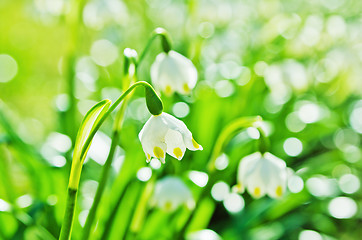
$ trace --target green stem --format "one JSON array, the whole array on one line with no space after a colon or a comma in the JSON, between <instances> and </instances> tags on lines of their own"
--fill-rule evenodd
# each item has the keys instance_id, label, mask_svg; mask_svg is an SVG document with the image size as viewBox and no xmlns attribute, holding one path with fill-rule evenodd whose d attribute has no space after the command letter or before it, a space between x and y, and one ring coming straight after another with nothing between
<instances>
[{"instance_id":1,"label":"green stem","mask_svg":"<svg viewBox=\"0 0 362 240\"><path fill-rule=\"evenodd\" d=\"M216 141L215 145L212 152L208 166L209 173L211 173L215 171L215 164L216 160L220 155L221 154L224 147L229 140L242 129L244 128L253 126L256 122L260 121L263 119L259 116L255 116L257 117L243 117L238 119L231 123L223 129Z\"/></svg>"},{"instance_id":2,"label":"green stem","mask_svg":"<svg viewBox=\"0 0 362 240\"><path fill-rule=\"evenodd\" d=\"M66 209L62 226L60 234L59 240L69 240L71 235L73 218L74 218L75 205L76 203L77 189L74 189L68 188L68 193L66 203Z\"/></svg>"},{"instance_id":3,"label":"green stem","mask_svg":"<svg viewBox=\"0 0 362 240\"><path fill-rule=\"evenodd\" d=\"M260 153L264 154L264 153L269 151L270 145L270 144L269 140L264 131L259 125L257 128L257 129L259 132L260 136L257 143L258 145L258 149Z\"/></svg>"},{"instance_id":4,"label":"green stem","mask_svg":"<svg viewBox=\"0 0 362 240\"><path fill-rule=\"evenodd\" d=\"M75 61L75 56L72 55L68 57L67 66L67 74L66 72L67 83L68 89L67 90L69 102L69 106L66 112L65 121L61 121L67 125L64 127L64 131L65 129L67 135L72 139L72 143L75 138L75 132L74 125L76 113L76 107L77 101L75 95L75 84L74 75L75 73L73 67L74 69Z\"/></svg>"},{"instance_id":5,"label":"green stem","mask_svg":"<svg viewBox=\"0 0 362 240\"><path fill-rule=\"evenodd\" d=\"M167 53L172 49L171 47L171 43L170 39L166 30L162 28L158 28L154 30L145 47L139 58L138 62L138 66L141 63L149 49L154 40L158 37L161 37L161 44L164 52Z\"/></svg>"},{"instance_id":6,"label":"green stem","mask_svg":"<svg viewBox=\"0 0 362 240\"><path fill-rule=\"evenodd\" d=\"M128 188L134 183L134 180L132 180L127 183L126 184L119 196L116 203L115 204L110 212L110 216L109 216L104 228L102 235L100 239L104 240L108 239L108 237L111 231L113 224L114 219L118 210L122 200L124 197L126 193Z\"/></svg>"},{"instance_id":7,"label":"green stem","mask_svg":"<svg viewBox=\"0 0 362 240\"><path fill-rule=\"evenodd\" d=\"M109 153L106 161L102 169L102 171L99 184L94 198L93 203L86 220L83 230L83 235L81 239L85 240L89 238L90 232L94 218L95 220L96 211L100 202L102 194L103 194L106 184L111 167L111 166L115 151L119 141L118 131L114 131L112 138L112 141Z\"/></svg>"},{"instance_id":8,"label":"green stem","mask_svg":"<svg viewBox=\"0 0 362 240\"><path fill-rule=\"evenodd\" d=\"M155 183L155 178L151 178L147 183L141 196L136 208L133 218L131 219L130 232L136 236L141 229L143 225L148 209L149 199L151 198L153 191Z\"/></svg>"},{"instance_id":9,"label":"green stem","mask_svg":"<svg viewBox=\"0 0 362 240\"><path fill-rule=\"evenodd\" d=\"M134 236L134 235L131 231L130 233L130 229L132 221L132 216L134 216L136 211L136 208L141 200L138 200L137 204L133 204L132 208L131 206L131 211L130 218L127 222L126 228L125 231L123 238L124 240L127 239L128 236ZM141 185L139 190L138 188L138 190L136 199L140 199L141 195L145 188L145 186Z\"/></svg>"},{"instance_id":10,"label":"green stem","mask_svg":"<svg viewBox=\"0 0 362 240\"><path fill-rule=\"evenodd\" d=\"M56 239L47 229L42 226L38 224L36 224L36 226L38 229L42 239L52 240L56 240Z\"/></svg>"}]
</instances>

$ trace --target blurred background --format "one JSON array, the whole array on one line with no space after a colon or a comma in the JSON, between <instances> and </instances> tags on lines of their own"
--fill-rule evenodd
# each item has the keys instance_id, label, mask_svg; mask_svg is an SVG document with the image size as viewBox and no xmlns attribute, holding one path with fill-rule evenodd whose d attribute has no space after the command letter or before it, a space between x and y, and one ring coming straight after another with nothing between
<instances>
[{"instance_id":1,"label":"blurred background","mask_svg":"<svg viewBox=\"0 0 362 240\"><path fill-rule=\"evenodd\" d=\"M189 171L204 171L217 137L223 127L238 117L261 115L266 122L267 133L271 142L270 152L286 161L289 170L288 191L280 201L264 198L255 201L248 194L238 195L230 192L230 187L236 183L236 167L241 158L255 151L253 128L241 132L228 144L223 155L218 158L217 165L222 180L213 186L210 198L189 231L209 228L225 239L293 239L308 240L331 239L360 239L362 235L362 194L360 188L362 165L361 137L362 129L362 2L358 0L260 0L256 1L192 0L84 0L79 2L67 0L1 0L0 8L0 239L51 239L58 236L63 215L72 148L77 130L84 115L95 103L103 99L115 100L122 92L123 50L129 46L141 54L154 28L162 27L169 31L175 50L191 59L197 68L199 76L198 83L190 96L163 96L165 111L183 120L204 148L202 152L187 152L181 163L169 157L163 167L166 173L178 173L194 193L202 187ZM150 115L147 110L142 91L137 90L128 105L120 142L109 183L98 215L100 231L118 190L142 168L147 166L137 134ZM100 172L109 151L112 121L107 120L95 138L83 169L73 234L76 240L92 203ZM147 221L142 239L172 239L167 230L167 217L160 211ZM162 51L159 41L154 41L138 71L138 80L150 81L150 67L156 56ZM118 214L108 239L116 239L124 225L125 217ZM125 197L119 211L126 212L140 189L135 187ZM155 163L153 169L161 168Z\"/></svg>"}]
</instances>

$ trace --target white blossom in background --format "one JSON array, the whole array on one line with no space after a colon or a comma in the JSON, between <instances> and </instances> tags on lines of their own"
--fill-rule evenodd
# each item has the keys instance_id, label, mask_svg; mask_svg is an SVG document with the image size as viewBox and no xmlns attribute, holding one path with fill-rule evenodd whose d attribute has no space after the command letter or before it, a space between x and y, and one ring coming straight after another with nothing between
<instances>
[{"instance_id":1,"label":"white blossom in background","mask_svg":"<svg viewBox=\"0 0 362 240\"><path fill-rule=\"evenodd\" d=\"M170 155L180 160L182 159L187 148L194 151L203 149L201 145L200 145L193 139L192 134L184 123L171 115L163 112L159 116L152 115L146 123L142 129L139 135L140 140L148 162L150 161L152 157L159 159L163 163L165 163L165 158L166 152Z\"/></svg>"},{"instance_id":2,"label":"white blossom in background","mask_svg":"<svg viewBox=\"0 0 362 240\"><path fill-rule=\"evenodd\" d=\"M223 239L214 231L209 229L203 229L198 231L189 233L186 237L186 240L219 240Z\"/></svg>"},{"instance_id":3,"label":"white blossom in background","mask_svg":"<svg viewBox=\"0 0 362 240\"><path fill-rule=\"evenodd\" d=\"M12 208L10 204L4 200L2 199L0 199L0 212L10 212Z\"/></svg>"},{"instance_id":4,"label":"white blossom in background","mask_svg":"<svg viewBox=\"0 0 362 240\"><path fill-rule=\"evenodd\" d=\"M159 54L156 58L155 62L151 65L151 77L153 85L158 89L164 91L167 95L171 95L172 93L177 92L181 94L189 94L191 90L195 87L197 80L197 71L191 60L176 52L171 50L167 53L163 52Z\"/></svg>"},{"instance_id":5,"label":"white blossom in background","mask_svg":"<svg viewBox=\"0 0 362 240\"><path fill-rule=\"evenodd\" d=\"M286 163L280 159L268 152L263 154L257 152L243 158L240 163L238 168L237 179L237 185L233 189L242 194L246 188L250 195L255 198L260 198L266 194L270 197L274 198L278 198L282 196L285 191L287 183L287 172Z\"/></svg>"},{"instance_id":6,"label":"white blossom in background","mask_svg":"<svg viewBox=\"0 0 362 240\"><path fill-rule=\"evenodd\" d=\"M192 194L190 190L186 185L179 177L171 176L166 176L157 182L155 188L151 201L151 205L158 207L166 211L173 211L181 206L185 206L189 208L189 209L193 209L195 204Z\"/></svg>"}]
</instances>

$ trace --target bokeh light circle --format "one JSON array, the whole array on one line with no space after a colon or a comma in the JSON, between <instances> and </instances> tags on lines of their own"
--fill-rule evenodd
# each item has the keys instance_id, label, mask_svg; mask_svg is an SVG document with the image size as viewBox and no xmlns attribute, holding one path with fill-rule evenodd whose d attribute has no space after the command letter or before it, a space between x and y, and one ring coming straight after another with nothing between
<instances>
[{"instance_id":1,"label":"bokeh light circle","mask_svg":"<svg viewBox=\"0 0 362 240\"><path fill-rule=\"evenodd\" d=\"M105 39L101 39L101 40L96 41L92 44L91 49L91 56L95 63L98 65L105 67L110 65L115 62L118 57L118 48L114 44L109 41Z\"/></svg>"},{"instance_id":2,"label":"bokeh light circle","mask_svg":"<svg viewBox=\"0 0 362 240\"><path fill-rule=\"evenodd\" d=\"M13 79L16 75L18 71L18 65L15 59L9 55L5 54L0 54L0 82L7 82Z\"/></svg>"},{"instance_id":3,"label":"bokeh light circle","mask_svg":"<svg viewBox=\"0 0 362 240\"><path fill-rule=\"evenodd\" d=\"M356 175L350 174L344 174L339 180L339 186L341 190L345 193L350 194L352 194L358 191L360 187L360 183L359 179Z\"/></svg>"},{"instance_id":4,"label":"bokeh light circle","mask_svg":"<svg viewBox=\"0 0 362 240\"><path fill-rule=\"evenodd\" d=\"M297 156L302 152L303 148L302 142L298 139L293 137L285 140L283 146L285 152L290 156Z\"/></svg>"},{"instance_id":5,"label":"bokeh light circle","mask_svg":"<svg viewBox=\"0 0 362 240\"><path fill-rule=\"evenodd\" d=\"M220 182L215 183L212 188L211 193L212 197L217 201L223 201L228 194L229 194L230 190L230 186L226 183L222 181L218 181Z\"/></svg>"},{"instance_id":6,"label":"bokeh light circle","mask_svg":"<svg viewBox=\"0 0 362 240\"><path fill-rule=\"evenodd\" d=\"M172 110L175 115L179 118L183 118L187 116L189 114L190 108L187 103L182 102L178 102L174 104Z\"/></svg>"},{"instance_id":7,"label":"bokeh light circle","mask_svg":"<svg viewBox=\"0 0 362 240\"><path fill-rule=\"evenodd\" d=\"M356 202L352 199L347 197L338 197L331 200L328 206L329 213L335 218L340 219L347 219L352 217L356 214L357 210L357 206Z\"/></svg>"},{"instance_id":8,"label":"bokeh light circle","mask_svg":"<svg viewBox=\"0 0 362 240\"><path fill-rule=\"evenodd\" d=\"M321 235L317 232L312 230L302 230L304 231L300 232L298 239L301 240L321 240L323 239Z\"/></svg>"},{"instance_id":9,"label":"bokeh light circle","mask_svg":"<svg viewBox=\"0 0 362 240\"><path fill-rule=\"evenodd\" d=\"M226 208L228 212L233 213L237 213L241 211L244 208L245 204L244 200L239 194L235 193L231 193L227 195L223 202L224 207Z\"/></svg>"}]
</instances>

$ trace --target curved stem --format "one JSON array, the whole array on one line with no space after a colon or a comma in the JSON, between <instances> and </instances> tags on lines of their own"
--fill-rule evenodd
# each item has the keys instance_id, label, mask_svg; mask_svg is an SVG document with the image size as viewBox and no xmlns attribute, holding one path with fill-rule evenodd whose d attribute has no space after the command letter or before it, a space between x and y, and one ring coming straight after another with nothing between
<instances>
[{"instance_id":1,"label":"curved stem","mask_svg":"<svg viewBox=\"0 0 362 240\"><path fill-rule=\"evenodd\" d=\"M209 172L212 173L215 169L215 164L216 160L220 155L222 151L223 148L230 139L236 134L240 131L240 129L253 126L256 122L260 121L263 119L259 116L255 116L257 117L243 117L236 120L224 128L217 139L211 155L208 167Z\"/></svg>"},{"instance_id":2,"label":"curved stem","mask_svg":"<svg viewBox=\"0 0 362 240\"><path fill-rule=\"evenodd\" d=\"M261 127L262 126L258 126L257 129L259 132L260 136L258 140L258 148L259 152L263 154L269 150L270 146L269 140L266 135L264 131Z\"/></svg>"},{"instance_id":3,"label":"curved stem","mask_svg":"<svg viewBox=\"0 0 362 240\"><path fill-rule=\"evenodd\" d=\"M154 93L156 95L152 87L149 83L142 81L140 81L135 83L131 86L114 102L103 116L98 122L97 124L94 128L90 133L87 139L84 144L81 155L82 156L85 154L88 149L88 147L92 140L95 134L108 116L109 116L110 113L113 112L124 99L133 89L139 86L143 86L147 89L151 89Z\"/></svg>"},{"instance_id":4,"label":"curved stem","mask_svg":"<svg viewBox=\"0 0 362 240\"><path fill-rule=\"evenodd\" d=\"M167 53L171 50L171 43L170 39L166 30L162 28L158 28L153 31L152 35L149 39L143 51L140 56L138 61L138 65L141 63L149 49L154 40L158 37L161 37L161 44L164 52Z\"/></svg>"}]
</instances>

